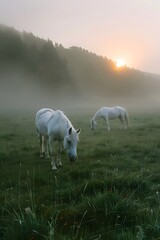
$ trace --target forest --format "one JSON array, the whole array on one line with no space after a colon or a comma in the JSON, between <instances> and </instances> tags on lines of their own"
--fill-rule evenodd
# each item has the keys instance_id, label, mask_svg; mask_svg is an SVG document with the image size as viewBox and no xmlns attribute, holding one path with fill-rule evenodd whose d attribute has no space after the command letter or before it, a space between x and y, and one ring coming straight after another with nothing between
<instances>
[{"instance_id":1,"label":"forest","mask_svg":"<svg viewBox=\"0 0 160 240\"><path fill-rule=\"evenodd\" d=\"M74 46L67 49L62 46L62 44L54 43L50 40L41 39L31 33L23 32L19 32L13 28L1 25L0 28L0 76L1 92L4 93L8 87L12 89L10 96L17 95L16 88L23 94L24 90L27 98L27 91L34 93L31 95L36 95L36 101L38 102L42 94L45 100L43 102L58 96L74 101L82 104L97 101L110 103L115 102L130 102L146 100L151 101L157 101L158 95L158 89L160 85L159 76L154 74L141 72L142 71L125 66L117 70L115 63L110 59L98 55L80 47ZM1 96L1 100L4 100L4 96Z\"/></svg>"}]
</instances>

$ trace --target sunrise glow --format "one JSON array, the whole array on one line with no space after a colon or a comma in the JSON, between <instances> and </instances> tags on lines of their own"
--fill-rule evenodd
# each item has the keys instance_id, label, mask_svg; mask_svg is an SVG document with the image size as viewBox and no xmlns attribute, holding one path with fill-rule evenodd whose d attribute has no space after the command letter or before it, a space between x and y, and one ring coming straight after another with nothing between
<instances>
[{"instance_id":1,"label":"sunrise glow","mask_svg":"<svg viewBox=\"0 0 160 240\"><path fill-rule=\"evenodd\" d=\"M118 68L123 67L126 65L125 61L122 59L117 59L116 61L116 65Z\"/></svg>"}]
</instances>

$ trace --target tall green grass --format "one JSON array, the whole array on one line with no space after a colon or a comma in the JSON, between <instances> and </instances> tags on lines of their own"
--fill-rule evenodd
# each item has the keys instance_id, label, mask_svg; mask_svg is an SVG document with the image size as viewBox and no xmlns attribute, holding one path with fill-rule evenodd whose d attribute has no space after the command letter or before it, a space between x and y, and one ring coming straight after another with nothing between
<instances>
[{"instance_id":1,"label":"tall green grass","mask_svg":"<svg viewBox=\"0 0 160 240\"><path fill-rule=\"evenodd\" d=\"M116 240L135 239L141 240L160 239L160 169L159 165L160 155L160 114L139 113L139 114L130 113L130 128L126 131L120 131L118 119L111 122L111 130L109 133L103 120L99 122L94 132L90 130L90 113L82 112L73 114L71 111L68 116L76 128L80 127L82 130L78 147L78 160L73 164L68 163L66 152L62 152L62 159L63 167L54 172L51 169L50 159L39 159L39 145L35 128L34 117L35 112L29 112L1 113L0 124L1 124L0 141L0 163L1 167L0 182L0 239L5 240L37 240L41 239L50 240L79 240L112 239Z\"/></svg>"}]
</instances>

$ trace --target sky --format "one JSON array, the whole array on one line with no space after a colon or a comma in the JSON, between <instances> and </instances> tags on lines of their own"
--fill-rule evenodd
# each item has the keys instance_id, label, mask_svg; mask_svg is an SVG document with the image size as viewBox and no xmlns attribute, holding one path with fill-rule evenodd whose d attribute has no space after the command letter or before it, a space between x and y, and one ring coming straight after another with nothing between
<instances>
[{"instance_id":1,"label":"sky","mask_svg":"<svg viewBox=\"0 0 160 240\"><path fill-rule=\"evenodd\" d=\"M15 28L16 30L30 32L39 37L45 39L49 39L55 43L61 44L66 48L74 46L81 47L98 55L104 56L115 61L120 58L124 60L127 66L133 68L152 73L160 74L160 0L76 0L0 0L0 23Z\"/></svg>"}]
</instances>

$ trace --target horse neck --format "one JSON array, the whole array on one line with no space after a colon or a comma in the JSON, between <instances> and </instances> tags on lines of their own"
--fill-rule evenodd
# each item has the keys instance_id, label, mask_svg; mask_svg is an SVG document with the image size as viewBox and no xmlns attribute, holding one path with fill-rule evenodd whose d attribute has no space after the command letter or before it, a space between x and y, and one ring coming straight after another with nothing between
<instances>
[{"instance_id":1,"label":"horse neck","mask_svg":"<svg viewBox=\"0 0 160 240\"><path fill-rule=\"evenodd\" d=\"M74 128L72 124L68 118L66 117L62 120L61 124L62 123L64 131L63 131L65 136L66 135L67 135L68 130L72 127L73 128Z\"/></svg>"},{"instance_id":2,"label":"horse neck","mask_svg":"<svg viewBox=\"0 0 160 240\"><path fill-rule=\"evenodd\" d=\"M66 118L66 122L67 128L68 130L70 127L74 128L72 124L69 120L69 119Z\"/></svg>"},{"instance_id":3,"label":"horse neck","mask_svg":"<svg viewBox=\"0 0 160 240\"><path fill-rule=\"evenodd\" d=\"M101 114L99 109L95 114L94 113L93 120L96 121L97 119L98 118L99 118Z\"/></svg>"}]
</instances>

